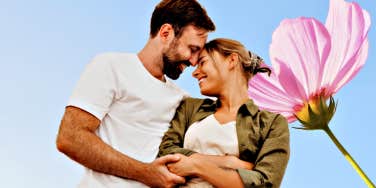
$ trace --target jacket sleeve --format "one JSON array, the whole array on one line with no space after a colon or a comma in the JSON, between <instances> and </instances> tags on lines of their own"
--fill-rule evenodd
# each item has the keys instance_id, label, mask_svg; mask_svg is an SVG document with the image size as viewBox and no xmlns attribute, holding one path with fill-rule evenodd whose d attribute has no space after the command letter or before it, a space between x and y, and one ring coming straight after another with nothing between
<instances>
[{"instance_id":1,"label":"jacket sleeve","mask_svg":"<svg viewBox=\"0 0 376 188\"><path fill-rule=\"evenodd\" d=\"M281 115L277 115L272 122L271 126L258 155L256 159L255 164L253 170L237 169L238 172L246 188L247 187L280 187L281 182L288 162L290 151L289 136L289 132L287 120Z\"/></svg>"},{"instance_id":2,"label":"jacket sleeve","mask_svg":"<svg viewBox=\"0 0 376 188\"><path fill-rule=\"evenodd\" d=\"M191 150L183 148L184 137L185 133L188 128L189 124L189 119L190 115L189 113L190 109L188 108L189 100L190 99L186 99L181 102L181 103L177 109L175 115L173 119L170 123L170 126L168 130L165 134L159 147L159 151L158 156L159 157L169 154L180 153L184 155L189 156L195 152Z\"/></svg>"}]
</instances>

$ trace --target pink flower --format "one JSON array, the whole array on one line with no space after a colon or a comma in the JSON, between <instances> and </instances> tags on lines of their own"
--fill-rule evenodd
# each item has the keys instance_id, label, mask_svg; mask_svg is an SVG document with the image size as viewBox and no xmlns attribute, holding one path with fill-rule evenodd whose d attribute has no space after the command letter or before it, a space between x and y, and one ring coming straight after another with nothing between
<instances>
[{"instance_id":1,"label":"pink flower","mask_svg":"<svg viewBox=\"0 0 376 188\"><path fill-rule=\"evenodd\" d=\"M286 117L291 122L296 121L296 115L300 119L307 120L307 108L310 103L313 111L317 110L317 105L320 97L325 100L334 94L355 76L364 64L366 60L368 52L368 43L367 34L370 27L370 15L356 3L348 3L342 0L331 0L328 16L325 25L313 18L306 18L302 17L294 19L286 19L281 22L278 28L274 31L270 48L270 54L272 65L272 73L270 77L264 74L257 74L249 83L249 95L260 108L274 112L280 113Z\"/></svg>"},{"instance_id":2,"label":"pink flower","mask_svg":"<svg viewBox=\"0 0 376 188\"><path fill-rule=\"evenodd\" d=\"M328 15L325 26L321 23L313 18L300 18L283 20L278 28L274 31L271 45L270 46L270 54L272 65L272 73L270 77L260 74L251 79L249 83L249 95L260 108L283 114L291 123L297 119L302 123L302 129L313 130L324 130L336 145L367 185L368 187L375 188L375 186L351 156L339 142L330 129L328 125L330 120L335 113L336 105L332 96L356 75L365 62L368 54L368 43L367 34L370 27L370 15L356 3L348 3L343 0L331 0ZM328 98L330 98L329 106L325 103Z\"/></svg>"}]
</instances>

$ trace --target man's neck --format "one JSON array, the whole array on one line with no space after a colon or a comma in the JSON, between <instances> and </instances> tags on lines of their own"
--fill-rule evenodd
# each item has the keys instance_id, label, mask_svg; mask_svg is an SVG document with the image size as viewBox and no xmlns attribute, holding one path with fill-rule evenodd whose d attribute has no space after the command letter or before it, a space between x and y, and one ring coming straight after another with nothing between
<instances>
[{"instance_id":1,"label":"man's neck","mask_svg":"<svg viewBox=\"0 0 376 188\"><path fill-rule=\"evenodd\" d=\"M155 46L157 45L153 45L152 41L149 40L148 42L142 50L137 54L143 65L150 74L157 79L161 80L161 81L165 82L165 77L163 71L163 65L162 56L159 49Z\"/></svg>"}]
</instances>

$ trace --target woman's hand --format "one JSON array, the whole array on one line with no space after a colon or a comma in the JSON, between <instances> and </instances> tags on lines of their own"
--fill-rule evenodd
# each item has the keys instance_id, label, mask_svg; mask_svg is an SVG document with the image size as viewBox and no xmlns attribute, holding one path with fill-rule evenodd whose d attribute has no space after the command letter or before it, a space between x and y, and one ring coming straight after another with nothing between
<instances>
[{"instance_id":1,"label":"woman's hand","mask_svg":"<svg viewBox=\"0 0 376 188\"><path fill-rule=\"evenodd\" d=\"M180 159L178 162L166 164L169 171L177 175L185 177L186 176L191 176L195 175L196 171L196 162L195 158L188 157L184 155L180 154L175 154L178 155L179 155Z\"/></svg>"}]
</instances>

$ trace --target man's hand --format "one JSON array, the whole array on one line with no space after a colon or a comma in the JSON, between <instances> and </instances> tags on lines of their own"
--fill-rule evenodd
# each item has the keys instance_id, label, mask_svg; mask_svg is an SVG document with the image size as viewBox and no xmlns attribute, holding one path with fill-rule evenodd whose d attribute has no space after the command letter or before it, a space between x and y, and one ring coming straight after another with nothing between
<instances>
[{"instance_id":1,"label":"man's hand","mask_svg":"<svg viewBox=\"0 0 376 188\"><path fill-rule=\"evenodd\" d=\"M166 165L170 163L175 163L181 160L181 157L178 155L167 155L162 157L158 158L148 165L145 172L144 173L143 183L151 187L173 187L177 184L184 184L185 182L185 178L178 175L172 173L168 170Z\"/></svg>"}]
</instances>

